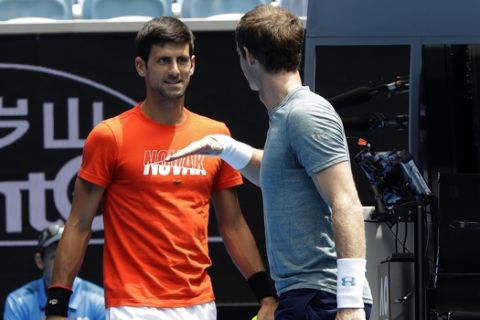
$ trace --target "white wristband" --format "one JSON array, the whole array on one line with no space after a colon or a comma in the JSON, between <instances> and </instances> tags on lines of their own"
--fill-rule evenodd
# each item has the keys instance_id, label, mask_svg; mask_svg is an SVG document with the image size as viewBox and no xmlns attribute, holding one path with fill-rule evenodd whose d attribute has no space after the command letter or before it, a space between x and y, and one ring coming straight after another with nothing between
<instances>
[{"instance_id":1,"label":"white wristband","mask_svg":"<svg viewBox=\"0 0 480 320\"><path fill-rule=\"evenodd\" d=\"M246 144L238 141L226 135L211 135L208 137L211 137L221 144L223 149L219 156L229 164L235 169L239 170L247 166L251 159L253 155L253 148Z\"/></svg>"},{"instance_id":2,"label":"white wristband","mask_svg":"<svg viewBox=\"0 0 480 320\"><path fill-rule=\"evenodd\" d=\"M366 259L347 258L343 259L337 259L337 308L364 308L363 295L363 290L365 278L366 266Z\"/></svg>"}]
</instances>

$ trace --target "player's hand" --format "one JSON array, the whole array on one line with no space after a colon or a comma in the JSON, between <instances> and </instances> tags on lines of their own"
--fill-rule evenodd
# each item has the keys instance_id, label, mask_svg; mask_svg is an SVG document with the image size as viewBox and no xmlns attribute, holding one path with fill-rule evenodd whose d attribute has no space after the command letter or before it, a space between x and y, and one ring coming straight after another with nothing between
<instances>
[{"instance_id":1,"label":"player's hand","mask_svg":"<svg viewBox=\"0 0 480 320\"><path fill-rule=\"evenodd\" d=\"M257 320L273 320L274 318L274 313L278 306L278 304L277 300L273 297L266 297L261 300L261 305L257 315Z\"/></svg>"},{"instance_id":2,"label":"player's hand","mask_svg":"<svg viewBox=\"0 0 480 320\"><path fill-rule=\"evenodd\" d=\"M355 309L351 308L346 308L342 309L339 309L336 316L335 320L365 320L366 318L365 310L362 308Z\"/></svg>"},{"instance_id":3,"label":"player's hand","mask_svg":"<svg viewBox=\"0 0 480 320\"><path fill-rule=\"evenodd\" d=\"M223 147L213 136L207 136L199 140L193 142L184 148L178 151L170 156L166 157L165 161L171 161L190 155L195 154L214 155L218 155L223 151Z\"/></svg>"}]
</instances>

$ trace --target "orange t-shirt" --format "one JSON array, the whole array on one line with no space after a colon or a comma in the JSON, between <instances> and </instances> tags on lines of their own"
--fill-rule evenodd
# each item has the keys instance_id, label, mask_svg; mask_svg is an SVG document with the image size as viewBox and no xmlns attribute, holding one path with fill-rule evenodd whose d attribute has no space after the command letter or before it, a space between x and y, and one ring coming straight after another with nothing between
<instances>
[{"instance_id":1,"label":"orange t-shirt","mask_svg":"<svg viewBox=\"0 0 480 320\"><path fill-rule=\"evenodd\" d=\"M102 206L105 231L104 261L104 283L107 307L123 306L172 307L188 306L213 301L214 297L210 279L206 270L212 264L208 254L208 223L211 191L234 187L242 183L241 175L218 157L194 155L169 163L162 162L165 156L209 134L229 134L229 130L224 124L185 110L185 122L175 126L165 126L157 124L145 116L138 105L116 117L104 121L95 127L89 135L84 147L82 164L78 175L83 179L105 188Z\"/></svg>"}]
</instances>

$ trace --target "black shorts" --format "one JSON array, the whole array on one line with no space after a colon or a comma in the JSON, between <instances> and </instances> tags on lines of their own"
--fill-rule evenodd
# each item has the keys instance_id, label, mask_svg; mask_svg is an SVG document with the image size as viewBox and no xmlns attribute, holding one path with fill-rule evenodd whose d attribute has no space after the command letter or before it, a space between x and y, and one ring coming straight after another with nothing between
<instances>
[{"instance_id":1,"label":"black shorts","mask_svg":"<svg viewBox=\"0 0 480 320\"><path fill-rule=\"evenodd\" d=\"M313 289L298 289L289 291L280 295L278 308L275 312L275 320L334 320L337 312L337 304L336 295L322 291ZM364 308L367 320L369 319L371 312L372 304L365 304Z\"/></svg>"}]
</instances>

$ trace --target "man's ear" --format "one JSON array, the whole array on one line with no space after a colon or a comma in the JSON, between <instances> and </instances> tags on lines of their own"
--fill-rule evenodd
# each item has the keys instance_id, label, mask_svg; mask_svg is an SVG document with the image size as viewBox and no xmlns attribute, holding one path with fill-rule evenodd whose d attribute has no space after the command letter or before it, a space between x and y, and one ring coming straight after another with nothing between
<instances>
[{"instance_id":1,"label":"man's ear","mask_svg":"<svg viewBox=\"0 0 480 320\"><path fill-rule=\"evenodd\" d=\"M45 266L41 255L39 252L36 252L34 255L34 259L35 263L40 270L43 270Z\"/></svg>"},{"instance_id":2,"label":"man's ear","mask_svg":"<svg viewBox=\"0 0 480 320\"><path fill-rule=\"evenodd\" d=\"M256 60L256 59L253 55L248 49L248 48L244 46L243 48L242 48L245 54L245 58L248 64L251 65L255 64Z\"/></svg>"},{"instance_id":3,"label":"man's ear","mask_svg":"<svg viewBox=\"0 0 480 320\"><path fill-rule=\"evenodd\" d=\"M196 58L195 55L192 55L191 58L191 68L189 72L189 74L191 77L194 73L195 69Z\"/></svg>"},{"instance_id":4,"label":"man's ear","mask_svg":"<svg viewBox=\"0 0 480 320\"><path fill-rule=\"evenodd\" d=\"M138 74L142 77L146 76L145 75L146 67L146 63L142 58L137 56L135 59L135 67Z\"/></svg>"}]
</instances>

